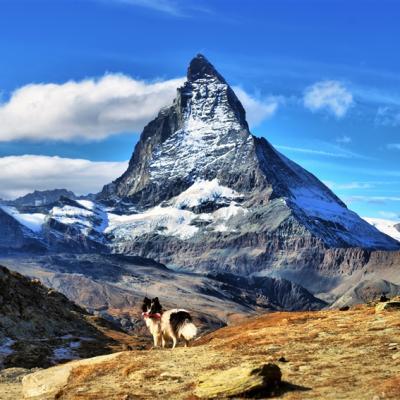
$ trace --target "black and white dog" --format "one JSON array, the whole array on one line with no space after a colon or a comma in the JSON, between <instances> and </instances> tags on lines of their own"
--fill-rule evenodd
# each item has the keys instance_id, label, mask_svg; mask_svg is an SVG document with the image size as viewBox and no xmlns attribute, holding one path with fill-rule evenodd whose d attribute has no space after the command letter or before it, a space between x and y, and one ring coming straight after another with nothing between
<instances>
[{"instance_id":1,"label":"black and white dog","mask_svg":"<svg viewBox=\"0 0 400 400\"><path fill-rule=\"evenodd\" d=\"M167 339L171 339L173 343L172 349L176 346L178 339L183 338L186 348L188 345L189 341L195 337L197 333L197 327L193 324L191 315L185 309L174 309L163 312L162 307L159 301L158 297L151 299L145 297L142 308L142 315L148 328L153 336L154 343L154 347L158 347L161 339L161 346L165 347Z\"/></svg>"}]
</instances>

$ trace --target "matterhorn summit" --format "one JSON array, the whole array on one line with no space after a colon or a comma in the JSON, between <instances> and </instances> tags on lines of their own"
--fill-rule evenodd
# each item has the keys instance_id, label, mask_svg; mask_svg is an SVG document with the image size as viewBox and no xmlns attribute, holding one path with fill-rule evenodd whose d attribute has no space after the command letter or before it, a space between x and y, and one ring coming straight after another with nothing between
<instances>
[{"instance_id":1,"label":"matterhorn summit","mask_svg":"<svg viewBox=\"0 0 400 400\"><path fill-rule=\"evenodd\" d=\"M395 249L399 247L398 242L383 234L350 211L338 197L314 176L281 154L266 139L252 136L246 121L244 108L227 82L209 61L202 55L197 55L189 64L186 83L177 90L177 95L171 106L160 111L157 117L144 128L126 171L120 178L105 187L99 196L99 200L120 209L122 204L128 207L132 215L111 217L106 231L112 241L113 251L151 257L166 263L196 270L226 270L238 273L254 272L282 264L309 266L321 263L327 249L358 247L372 249Z\"/></svg>"}]
</instances>

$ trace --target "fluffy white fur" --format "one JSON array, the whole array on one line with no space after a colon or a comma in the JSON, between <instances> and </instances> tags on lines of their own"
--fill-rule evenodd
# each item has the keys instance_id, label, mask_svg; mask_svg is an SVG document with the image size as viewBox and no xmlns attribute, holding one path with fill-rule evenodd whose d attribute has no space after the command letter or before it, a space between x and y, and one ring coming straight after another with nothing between
<instances>
[{"instance_id":1,"label":"fluffy white fur","mask_svg":"<svg viewBox=\"0 0 400 400\"><path fill-rule=\"evenodd\" d=\"M189 311L182 309L173 309L167 311L163 313L161 319L151 318L145 318L145 322L150 331L153 336L154 343L154 347L158 347L160 342L163 348L165 347L168 339L172 340L173 343L172 348L175 348L178 341L181 337L185 343L185 347L187 347L190 340L194 338L197 334L197 328L192 322L186 321L179 327L177 331L174 331L174 329L170 322L170 315L176 313L180 311L187 312Z\"/></svg>"}]
</instances>

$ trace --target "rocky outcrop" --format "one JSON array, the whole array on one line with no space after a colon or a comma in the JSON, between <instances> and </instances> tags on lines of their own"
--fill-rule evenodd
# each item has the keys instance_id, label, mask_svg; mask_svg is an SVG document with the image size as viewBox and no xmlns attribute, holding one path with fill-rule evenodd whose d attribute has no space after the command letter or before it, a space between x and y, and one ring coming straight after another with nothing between
<instances>
[{"instance_id":1,"label":"rocky outcrop","mask_svg":"<svg viewBox=\"0 0 400 400\"><path fill-rule=\"evenodd\" d=\"M7 201L6 203L14 206L23 207L35 206L35 207L48 205L57 201L62 197L66 197L71 199L75 199L76 197L74 193L68 190L64 189L52 189L54 190L35 191L30 193L11 201Z\"/></svg>"},{"instance_id":2,"label":"rocky outcrop","mask_svg":"<svg viewBox=\"0 0 400 400\"><path fill-rule=\"evenodd\" d=\"M103 329L96 323L96 319L87 313L84 309L73 303L63 295L42 285L38 280L31 280L4 267L0 267L0 367L8 367L12 366L28 368L39 367L47 367L66 360L111 352L111 345L117 345L116 341L104 334Z\"/></svg>"},{"instance_id":3,"label":"rocky outcrop","mask_svg":"<svg viewBox=\"0 0 400 400\"><path fill-rule=\"evenodd\" d=\"M376 312L389 311L387 312L395 311L400 312L400 296L398 296L386 301L382 301L377 303L375 307Z\"/></svg>"},{"instance_id":4,"label":"rocky outcrop","mask_svg":"<svg viewBox=\"0 0 400 400\"><path fill-rule=\"evenodd\" d=\"M244 366L236 367L217 373L214 371L207 374L204 374L199 377L199 382L195 391L196 395L203 399L212 399L238 397L256 397L262 395L263 398L274 396L281 386L281 369L275 364L270 363L261 366L257 368Z\"/></svg>"}]
</instances>

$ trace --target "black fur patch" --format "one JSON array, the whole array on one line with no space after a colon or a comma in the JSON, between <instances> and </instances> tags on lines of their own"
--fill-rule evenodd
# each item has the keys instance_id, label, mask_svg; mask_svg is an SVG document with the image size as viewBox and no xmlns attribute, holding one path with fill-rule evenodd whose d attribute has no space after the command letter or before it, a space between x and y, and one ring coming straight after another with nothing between
<instances>
[{"instance_id":1,"label":"black fur patch","mask_svg":"<svg viewBox=\"0 0 400 400\"><path fill-rule=\"evenodd\" d=\"M144 313L149 311L151 306L151 300L149 298L145 297L143 301L142 310Z\"/></svg>"},{"instance_id":2,"label":"black fur patch","mask_svg":"<svg viewBox=\"0 0 400 400\"><path fill-rule=\"evenodd\" d=\"M151 301L150 313L153 314L162 313L162 307L159 301L158 297L154 298Z\"/></svg>"},{"instance_id":3,"label":"black fur patch","mask_svg":"<svg viewBox=\"0 0 400 400\"><path fill-rule=\"evenodd\" d=\"M184 311L179 311L170 315L170 323L172 328L175 333L179 332L178 331L182 326L185 322L185 321L192 322L192 319L189 313Z\"/></svg>"}]
</instances>

